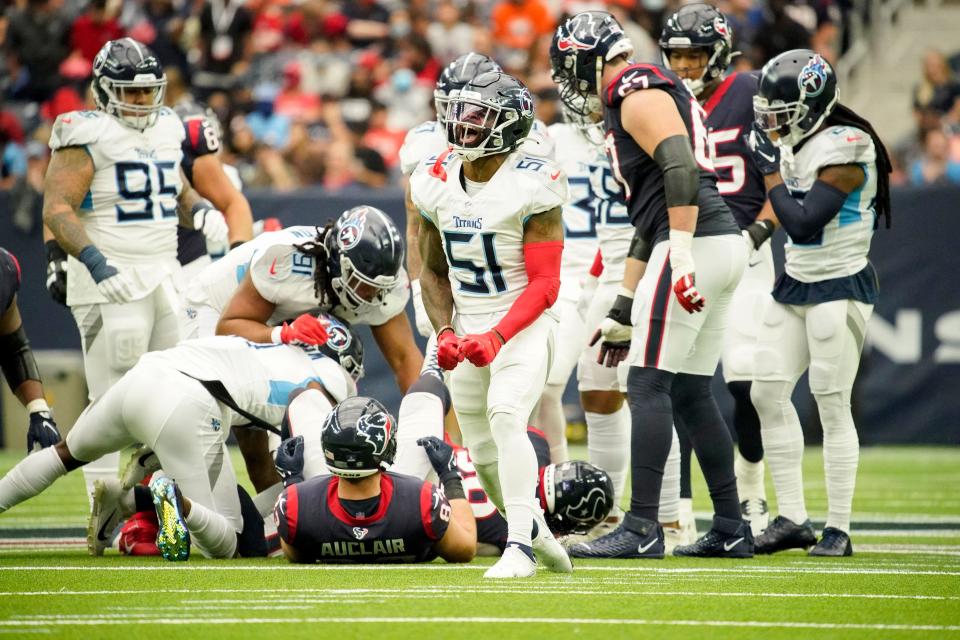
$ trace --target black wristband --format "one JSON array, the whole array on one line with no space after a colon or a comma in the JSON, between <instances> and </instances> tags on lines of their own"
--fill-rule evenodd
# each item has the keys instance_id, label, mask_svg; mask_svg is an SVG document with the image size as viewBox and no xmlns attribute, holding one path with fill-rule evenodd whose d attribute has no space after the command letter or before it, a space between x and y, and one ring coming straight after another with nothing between
<instances>
[{"instance_id":1,"label":"black wristband","mask_svg":"<svg viewBox=\"0 0 960 640\"><path fill-rule=\"evenodd\" d=\"M613 305L606 316L623 325L629 325L631 322L631 313L634 299L623 295L618 295Z\"/></svg>"},{"instance_id":2,"label":"black wristband","mask_svg":"<svg viewBox=\"0 0 960 640\"><path fill-rule=\"evenodd\" d=\"M51 262L65 260L67 259L67 254L56 240L49 240L44 243L46 251L46 256L48 263Z\"/></svg>"},{"instance_id":3,"label":"black wristband","mask_svg":"<svg viewBox=\"0 0 960 640\"><path fill-rule=\"evenodd\" d=\"M465 499L465 493L463 489L460 476L455 472L449 472L439 479L444 491L444 493L448 500Z\"/></svg>"}]
</instances>

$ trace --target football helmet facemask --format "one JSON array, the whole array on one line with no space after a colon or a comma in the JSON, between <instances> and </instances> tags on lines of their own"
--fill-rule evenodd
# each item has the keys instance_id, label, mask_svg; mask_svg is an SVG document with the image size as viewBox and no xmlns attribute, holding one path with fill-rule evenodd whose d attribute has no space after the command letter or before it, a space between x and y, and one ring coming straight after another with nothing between
<instances>
[{"instance_id":1,"label":"football helmet facemask","mask_svg":"<svg viewBox=\"0 0 960 640\"><path fill-rule=\"evenodd\" d=\"M322 428L321 443L326 464L331 473L346 478L356 478L365 477L386 469L393 463L397 445L395 437L396 421L387 409L377 400L369 397L356 396L338 403L326 417Z\"/></svg>"},{"instance_id":2,"label":"football helmet facemask","mask_svg":"<svg viewBox=\"0 0 960 640\"><path fill-rule=\"evenodd\" d=\"M160 63L152 51L132 38L128 37L107 42L96 55L93 64L93 77L91 86L96 106L132 128L142 131L154 124L162 107L167 80Z\"/></svg>"},{"instance_id":3,"label":"football helmet facemask","mask_svg":"<svg viewBox=\"0 0 960 640\"><path fill-rule=\"evenodd\" d=\"M324 238L328 259L330 285L344 307L356 311L366 307L376 307L384 304L387 294L398 284L404 257L404 247L403 240L394 222L381 210L371 206L361 205L343 212Z\"/></svg>"},{"instance_id":4,"label":"football helmet facemask","mask_svg":"<svg viewBox=\"0 0 960 640\"><path fill-rule=\"evenodd\" d=\"M705 86L721 78L735 53L732 49L732 30L723 14L710 5L698 3L684 6L669 17L662 31L659 42L663 64L670 69L670 51L676 49L695 49L704 51L707 56L707 61L699 78L685 78L683 81L695 96L699 96Z\"/></svg>"},{"instance_id":5,"label":"football helmet facemask","mask_svg":"<svg viewBox=\"0 0 960 640\"><path fill-rule=\"evenodd\" d=\"M811 50L798 49L783 53L770 60L762 69L758 90L753 100L755 117L758 126L767 134L776 133L771 139L778 146L793 147L815 132L832 112L837 103L839 94L835 72L827 61Z\"/></svg>"},{"instance_id":6,"label":"football helmet facemask","mask_svg":"<svg viewBox=\"0 0 960 640\"><path fill-rule=\"evenodd\" d=\"M459 57L444 68L436 84L434 95L434 102L437 120L441 125L445 124L449 98L452 93L461 89L476 76L489 71L500 71L501 67L492 59L482 54L471 52Z\"/></svg>"},{"instance_id":7,"label":"football helmet facemask","mask_svg":"<svg viewBox=\"0 0 960 640\"><path fill-rule=\"evenodd\" d=\"M450 96L446 118L446 134L448 143L458 155L466 161L471 162L479 158L512 151L528 137L534 121L534 108L531 94L524 84L515 78L501 71L489 71L476 76L463 88Z\"/></svg>"}]
</instances>

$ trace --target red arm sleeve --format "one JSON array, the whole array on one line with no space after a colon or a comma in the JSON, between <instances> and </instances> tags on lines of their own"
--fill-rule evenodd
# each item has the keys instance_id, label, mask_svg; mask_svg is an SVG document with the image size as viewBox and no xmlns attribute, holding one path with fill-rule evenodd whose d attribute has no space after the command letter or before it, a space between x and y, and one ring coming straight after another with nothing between
<instances>
[{"instance_id":1,"label":"red arm sleeve","mask_svg":"<svg viewBox=\"0 0 960 640\"><path fill-rule=\"evenodd\" d=\"M595 259L589 271L589 274L594 277L598 277L602 274L603 270L602 252L599 248L596 254Z\"/></svg>"},{"instance_id":2,"label":"red arm sleeve","mask_svg":"<svg viewBox=\"0 0 960 640\"><path fill-rule=\"evenodd\" d=\"M545 310L552 306L557 299L560 286L560 268L563 245L562 240L524 244L525 267L528 278L528 286L515 301L508 312L494 328L506 342L537 319Z\"/></svg>"}]
</instances>

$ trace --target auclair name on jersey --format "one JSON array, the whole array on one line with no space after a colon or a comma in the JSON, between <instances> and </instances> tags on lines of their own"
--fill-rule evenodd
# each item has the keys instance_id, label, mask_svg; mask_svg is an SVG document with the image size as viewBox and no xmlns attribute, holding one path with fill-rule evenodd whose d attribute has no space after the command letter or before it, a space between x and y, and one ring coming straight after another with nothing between
<instances>
[{"instance_id":1,"label":"auclair name on jersey","mask_svg":"<svg viewBox=\"0 0 960 640\"><path fill-rule=\"evenodd\" d=\"M403 537L389 539L366 541L336 541L321 543L320 548L320 558L341 557L352 557L388 555L400 555L405 553L405 545Z\"/></svg>"}]
</instances>

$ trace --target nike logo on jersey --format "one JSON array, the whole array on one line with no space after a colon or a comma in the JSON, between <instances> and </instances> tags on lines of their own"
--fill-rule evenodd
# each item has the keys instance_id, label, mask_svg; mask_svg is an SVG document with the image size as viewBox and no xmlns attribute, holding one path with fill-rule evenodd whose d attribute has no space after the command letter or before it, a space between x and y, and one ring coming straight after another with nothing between
<instances>
[{"instance_id":1,"label":"nike logo on jersey","mask_svg":"<svg viewBox=\"0 0 960 640\"><path fill-rule=\"evenodd\" d=\"M550 175L551 180L556 180L559 176L561 172L559 170L554 173Z\"/></svg>"},{"instance_id":2,"label":"nike logo on jersey","mask_svg":"<svg viewBox=\"0 0 960 640\"><path fill-rule=\"evenodd\" d=\"M849 142L854 142L862 140L862 136L847 136L846 138L846 142L851 143Z\"/></svg>"},{"instance_id":3,"label":"nike logo on jersey","mask_svg":"<svg viewBox=\"0 0 960 640\"><path fill-rule=\"evenodd\" d=\"M645 545L641 543L638 547L638 553L645 553L649 549L656 543L658 542L658 538L655 538Z\"/></svg>"},{"instance_id":4,"label":"nike logo on jersey","mask_svg":"<svg viewBox=\"0 0 960 640\"><path fill-rule=\"evenodd\" d=\"M272 262L271 266L268 271L270 275L276 275L275 264L276 266L276 257Z\"/></svg>"},{"instance_id":5,"label":"nike logo on jersey","mask_svg":"<svg viewBox=\"0 0 960 640\"><path fill-rule=\"evenodd\" d=\"M72 119L70 118L64 118L60 121L62 121L62 123L68 124L72 122Z\"/></svg>"},{"instance_id":6,"label":"nike logo on jersey","mask_svg":"<svg viewBox=\"0 0 960 640\"><path fill-rule=\"evenodd\" d=\"M741 537L731 542L727 542L723 544L724 551L729 551L733 548L738 544L744 540L744 537Z\"/></svg>"}]
</instances>

